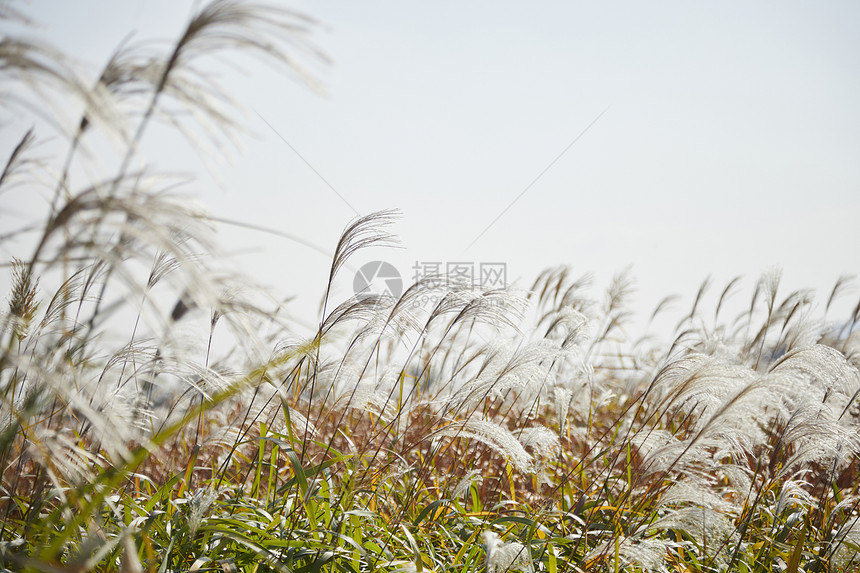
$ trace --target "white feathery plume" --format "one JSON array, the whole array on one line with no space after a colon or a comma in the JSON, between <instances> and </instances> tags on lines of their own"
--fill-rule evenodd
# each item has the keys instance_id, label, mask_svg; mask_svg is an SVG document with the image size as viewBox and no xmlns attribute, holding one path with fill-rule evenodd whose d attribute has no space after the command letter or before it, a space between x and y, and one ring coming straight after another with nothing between
<instances>
[{"instance_id":1,"label":"white feathery plume","mask_svg":"<svg viewBox=\"0 0 860 573\"><path fill-rule=\"evenodd\" d=\"M637 535L631 536L622 536L618 541L618 553L619 559L624 566L637 566L647 571L664 571L668 545L667 541L654 538L643 538ZM612 539L603 542L590 551L584 558L585 562L613 554L616 547L616 540Z\"/></svg>"},{"instance_id":2,"label":"white feathery plume","mask_svg":"<svg viewBox=\"0 0 860 573\"><path fill-rule=\"evenodd\" d=\"M486 573L505 573L511 571L521 571L529 573L534 572L530 551L525 546L518 542L503 542L495 532L488 530L483 533L483 538L486 554L485 567Z\"/></svg>"},{"instance_id":3,"label":"white feathery plume","mask_svg":"<svg viewBox=\"0 0 860 573\"><path fill-rule=\"evenodd\" d=\"M377 380L371 378L367 375L359 380L364 368L353 364L341 364L336 367L337 373L336 380L331 381L331 376L322 379L322 388L332 384L336 396L331 408L335 410L346 408L357 410L370 411L385 421L391 421L398 413L398 402L393 396L401 374L400 369L392 365L386 368L381 377ZM400 414L405 417L408 404L405 402L400 404L401 410Z\"/></svg>"},{"instance_id":4,"label":"white feathery plume","mask_svg":"<svg viewBox=\"0 0 860 573\"><path fill-rule=\"evenodd\" d=\"M812 485L801 479L795 479L796 476L782 482L780 492L774 510L774 515L781 516L785 510L795 506L799 506L806 509L814 505L816 499L806 490ZM802 474L807 472L803 470Z\"/></svg>"},{"instance_id":5,"label":"white feathery plume","mask_svg":"<svg viewBox=\"0 0 860 573\"><path fill-rule=\"evenodd\" d=\"M213 487L198 488L191 496L188 502L190 508L188 513L189 537L193 539L198 529L202 522L203 517L207 514L214 501L218 498L221 492Z\"/></svg>"},{"instance_id":6,"label":"white feathery plume","mask_svg":"<svg viewBox=\"0 0 860 573\"><path fill-rule=\"evenodd\" d=\"M569 371L558 375L555 382L564 389L564 393L570 392L570 397L567 404L566 417L573 419L577 418L583 421L587 421L593 412L611 401L614 396L613 390L607 386L600 385L595 381L594 370L590 364L582 364Z\"/></svg>"},{"instance_id":7,"label":"white feathery plume","mask_svg":"<svg viewBox=\"0 0 860 573\"><path fill-rule=\"evenodd\" d=\"M668 431L660 428L652 428L650 429L643 429L633 434L630 439L630 443L638 450L638 454L642 459L642 470L645 475L665 470L685 449L686 445Z\"/></svg>"},{"instance_id":8,"label":"white feathery plume","mask_svg":"<svg viewBox=\"0 0 860 573\"><path fill-rule=\"evenodd\" d=\"M814 463L826 464L838 469L849 463L860 451L860 435L855 427L840 424L831 410L825 405L797 409L789 419L781 435L781 444L784 449L789 445L793 446L794 452L775 476L782 477L799 467Z\"/></svg>"},{"instance_id":9,"label":"white feathery plume","mask_svg":"<svg viewBox=\"0 0 860 573\"><path fill-rule=\"evenodd\" d=\"M317 436L319 432L315 425L296 409L295 408L291 408L284 404L281 406L288 410L290 424L293 430L301 435L307 434L311 436ZM288 429L284 426L281 431L282 434L288 434Z\"/></svg>"},{"instance_id":10,"label":"white feathery plume","mask_svg":"<svg viewBox=\"0 0 860 573\"><path fill-rule=\"evenodd\" d=\"M704 506L688 506L671 510L648 526L648 531L663 530L679 530L683 531L695 539L699 546L710 549L723 548L719 554L709 556L721 561L726 558L726 547L734 547L740 540L732 520L723 513ZM733 535L738 538L726 543Z\"/></svg>"},{"instance_id":11,"label":"white feathery plume","mask_svg":"<svg viewBox=\"0 0 860 573\"><path fill-rule=\"evenodd\" d=\"M533 457L528 453L519 441L510 431L498 424L487 420L470 419L465 421L457 421L451 422L446 426L435 431L434 436L441 436L474 439L485 444L508 460L518 471L525 473L532 473L534 469Z\"/></svg>"},{"instance_id":12,"label":"white feathery plume","mask_svg":"<svg viewBox=\"0 0 860 573\"><path fill-rule=\"evenodd\" d=\"M714 480L702 477L688 477L674 482L660 497L658 507L681 506L690 506L703 507L728 515L735 513L740 509L737 505L729 501L719 494Z\"/></svg>"},{"instance_id":13,"label":"white feathery plume","mask_svg":"<svg viewBox=\"0 0 860 573\"><path fill-rule=\"evenodd\" d=\"M568 412L573 392L568 388L557 386L553 388L553 394L555 409L559 430L559 434L563 436L567 433L568 419Z\"/></svg>"},{"instance_id":14,"label":"white feathery plume","mask_svg":"<svg viewBox=\"0 0 860 573\"><path fill-rule=\"evenodd\" d=\"M847 522L843 521L843 514L848 516L848 522L853 521L857 516L856 509L859 502L860 504L860 496L854 495L846 495L840 502L834 505L828 516L825 526L825 530L832 531L841 521L843 525ZM817 501L814 497L810 499L813 504Z\"/></svg>"},{"instance_id":15,"label":"white feathery plume","mask_svg":"<svg viewBox=\"0 0 860 573\"><path fill-rule=\"evenodd\" d=\"M654 388L658 396L662 396L660 408L669 411L677 411L683 414L697 412L693 422L695 431L702 430L717 412L725 409L727 402L736 399L756 378L755 372L746 367L725 363L711 357L702 355L692 355L672 363L661 372L656 379Z\"/></svg>"},{"instance_id":16,"label":"white feathery plume","mask_svg":"<svg viewBox=\"0 0 860 573\"><path fill-rule=\"evenodd\" d=\"M718 474L725 478L728 482L728 486L734 491L738 498L743 499L751 494L753 486L753 470L747 466L734 463L722 463L717 468Z\"/></svg>"},{"instance_id":17,"label":"white feathery plume","mask_svg":"<svg viewBox=\"0 0 860 573\"><path fill-rule=\"evenodd\" d=\"M534 471L537 477L538 483L542 483L551 484L551 480L545 471L545 465L549 461L559 452L561 447L558 435L553 431L543 426L533 426L516 431L515 433L523 447L532 451Z\"/></svg>"},{"instance_id":18,"label":"white feathery plume","mask_svg":"<svg viewBox=\"0 0 860 573\"><path fill-rule=\"evenodd\" d=\"M823 321L814 319L804 316L801 317L786 330L783 337L785 352L789 352L797 348L813 346L821 340L821 333L825 330L825 325Z\"/></svg>"},{"instance_id":19,"label":"white feathery plume","mask_svg":"<svg viewBox=\"0 0 860 573\"><path fill-rule=\"evenodd\" d=\"M860 369L860 329L856 329L849 334L842 343L842 351L848 362L857 369Z\"/></svg>"},{"instance_id":20,"label":"white feathery plume","mask_svg":"<svg viewBox=\"0 0 860 573\"><path fill-rule=\"evenodd\" d=\"M846 396L854 396L860 389L860 371L849 363L843 354L829 346L817 344L810 346L797 348L785 354L769 369L772 374L790 377L786 390L798 390L796 382L802 382L810 389L819 389L818 394L823 398L825 393L837 392ZM797 397L798 403L809 403L809 395L801 391Z\"/></svg>"},{"instance_id":21,"label":"white feathery plume","mask_svg":"<svg viewBox=\"0 0 860 573\"><path fill-rule=\"evenodd\" d=\"M854 547L860 546L860 518L855 516L849 519L833 536L828 544L827 549L832 571L848 571L847 566L852 565L856 568L858 564L858 553Z\"/></svg>"},{"instance_id":22,"label":"white feathery plume","mask_svg":"<svg viewBox=\"0 0 860 573\"><path fill-rule=\"evenodd\" d=\"M446 313L457 312L452 324L473 321L498 327L507 327L517 330L523 318L527 303L526 299L520 294L508 289L484 290L467 286L452 285L450 290L431 313L431 319Z\"/></svg>"},{"instance_id":23,"label":"white feathery plume","mask_svg":"<svg viewBox=\"0 0 860 573\"><path fill-rule=\"evenodd\" d=\"M532 427L522 428L515 433L522 445L527 448L531 448L534 453L535 458L543 459L547 459L558 453L560 446L560 442L557 434L553 431L543 426L534 426Z\"/></svg>"},{"instance_id":24,"label":"white feathery plume","mask_svg":"<svg viewBox=\"0 0 860 573\"><path fill-rule=\"evenodd\" d=\"M545 337L560 340L561 347L565 349L572 349L581 346L590 336L590 319L574 306L564 306L551 314L547 315L549 323L546 329Z\"/></svg>"},{"instance_id":25,"label":"white feathery plume","mask_svg":"<svg viewBox=\"0 0 860 573\"><path fill-rule=\"evenodd\" d=\"M482 480L484 478L479 470L469 470L459 481L451 493L451 499L457 500L463 495L468 492L473 484Z\"/></svg>"},{"instance_id":26,"label":"white feathery plume","mask_svg":"<svg viewBox=\"0 0 860 573\"><path fill-rule=\"evenodd\" d=\"M493 346L494 351L488 354L479 374L471 381L458 390L451 398L451 405L456 409L468 409L489 398L503 398L507 390L517 390L526 393L527 397L535 396L541 389L552 360L558 354L558 347L547 341L540 340L514 350L507 341L496 342Z\"/></svg>"}]
</instances>

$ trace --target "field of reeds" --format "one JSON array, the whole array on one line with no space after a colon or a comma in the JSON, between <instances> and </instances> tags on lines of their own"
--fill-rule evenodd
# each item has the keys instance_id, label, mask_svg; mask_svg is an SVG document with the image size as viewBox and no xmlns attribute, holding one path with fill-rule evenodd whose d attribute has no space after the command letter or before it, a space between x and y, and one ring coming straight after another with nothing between
<instances>
[{"instance_id":1,"label":"field of reeds","mask_svg":"<svg viewBox=\"0 0 860 573\"><path fill-rule=\"evenodd\" d=\"M224 267L213 233L214 222L188 200L184 186L149 167L139 151L149 129L160 123L213 146L240 133L229 99L203 70L222 52L246 52L301 77L296 57L320 58L306 38L310 22L295 12L218 0L202 8L171 46L124 44L92 78L81 73L48 43L6 33L0 41L3 113L28 114L53 137L63 134L61 151L46 155L38 129L22 132L3 158L0 186L3 211L18 212L9 197L41 196L43 209L0 233L9 287L0 324L0 515L0 565L3 571L220 571L361 572L646 571L839 572L860 569L860 498L857 455L860 450L860 306L833 305L852 295L848 277L827 293L781 292L779 272L768 272L745 290L740 280L704 285L688 299L656 308L650 322L668 326L635 340L628 335L630 278L622 272L604 289L560 266L542 273L527 292L482 289L438 276L420 280L398 297L366 294L336 301L330 287L358 251L391 243L392 210L349 221L337 243L317 329L298 330L281 304ZM21 26L24 17L3 4L1 16ZM742 300L741 312L728 313L728 302Z\"/></svg>"}]
</instances>

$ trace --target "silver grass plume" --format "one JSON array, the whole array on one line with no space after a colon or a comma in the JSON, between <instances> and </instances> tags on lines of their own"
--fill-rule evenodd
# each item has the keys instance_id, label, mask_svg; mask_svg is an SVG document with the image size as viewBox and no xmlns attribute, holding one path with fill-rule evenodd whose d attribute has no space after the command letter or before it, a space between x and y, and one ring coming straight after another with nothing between
<instances>
[{"instance_id":1,"label":"silver grass plume","mask_svg":"<svg viewBox=\"0 0 860 573\"><path fill-rule=\"evenodd\" d=\"M495 351L489 354L479 374L455 393L451 398L452 411L468 410L486 399L505 399L508 391L513 390L524 393L528 399L542 391L545 378L552 361L559 353L558 347L549 341L540 339L520 348L511 348L507 341L499 340L493 343Z\"/></svg>"},{"instance_id":2,"label":"silver grass plume","mask_svg":"<svg viewBox=\"0 0 860 573\"><path fill-rule=\"evenodd\" d=\"M559 435L564 436L567 434L568 422L568 413L573 392L568 388L557 386L553 390L553 395L556 415L559 431Z\"/></svg>"},{"instance_id":3,"label":"silver grass plume","mask_svg":"<svg viewBox=\"0 0 860 573\"><path fill-rule=\"evenodd\" d=\"M525 449L518 439L509 430L494 422L487 420L470 419L463 421L453 421L438 429L433 432L433 437L448 437L473 439L485 444L505 458L517 470L524 473L532 473L534 469L534 459Z\"/></svg>"},{"instance_id":4,"label":"silver grass plume","mask_svg":"<svg viewBox=\"0 0 860 573\"><path fill-rule=\"evenodd\" d=\"M0 70L5 80L30 82L36 89L62 87L87 103L68 157L75 155L79 135L113 123L113 116L104 115L135 99L142 102L136 137L121 136L127 156L117 175L73 193L67 174L69 159L57 184L57 198L32 257L25 263L26 277L37 277L60 275L61 285L22 351L5 354L3 360L23 373L18 379L28 395L27 410L16 412L23 420L44 418L43 427L32 433L31 450L49 470L59 488L66 480L78 484L89 475L85 468L119 462L128 456L127 444L138 443L144 415L152 429L183 412L171 394L135 413L131 390L149 385L158 390L168 379L182 383L204 402L234 382L209 365L209 358L193 360L174 336L179 315L166 319L154 299L166 292L161 280L171 283L166 291L183 292L184 305L205 308L215 322L228 323L240 334L236 339L261 353L255 322L247 317L252 304L238 299L227 277L207 255L217 252L207 236L206 217L186 200L170 197L173 184L128 168L149 117L158 115L161 96L187 97L186 104L209 106L185 79L202 80L191 63L216 49L243 48L265 58L292 59L281 47L291 38L285 33L273 43L260 31L287 30L286 20L299 21L295 33L301 33L308 22L278 8L256 13L252 4L216 0L196 15L166 61L154 56L144 64L133 50L119 49L94 88L79 79L51 49L4 37L0 42ZM28 134L13 154L0 180L4 191L26 164L22 157L32 139ZM127 317L119 315L132 299L141 308L139 318L150 321L144 334L138 334L136 320L130 338L122 338ZM81 446L87 439L98 445L104 457L94 461ZM209 107L201 115L216 124L229 121L226 115ZM67 424L76 426L80 441L68 440L57 428ZM35 322L35 308L29 315L12 304L11 315ZM66 406L66 411L51 409L54 398ZM213 87L207 82L196 84L203 90ZM23 405L13 398L12 409ZM152 268L148 276L141 274L146 267Z\"/></svg>"},{"instance_id":5,"label":"silver grass plume","mask_svg":"<svg viewBox=\"0 0 860 573\"><path fill-rule=\"evenodd\" d=\"M428 323L432 323L441 318L452 314L456 315L451 320L448 327L450 329L459 324L479 323L499 327L507 327L517 331L523 318L524 311L527 306L526 299L518 293L507 289L484 290L470 285L453 284L432 310L429 317Z\"/></svg>"},{"instance_id":6,"label":"silver grass plume","mask_svg":"<svg viewBox=\"0 0 860 573\"><path fill-rule=\"evenodd\" d=\"M658 508L667 508L675 506L682 507L686 506L703 507L728 516L735 514L740 510L739 506L718 493L714 480L706 477L689 476L675 482L662 493L658 504Z\"/></svg>"},{"instance_id":7,"label":"silver grass plume","mask_svg":"<svg viewBox=\"0 0 860 573\"><path fill-rule=\"evenodd\" d=\"M373 246L396 246L396 237L386 230L399 216L399 212L395 210L383 210L356 219L347 226L342 233L335 250L329 274L329 281L323 300L324 310L330 295L332 284L336 275L350 257L360 250Z\"/></svg>"},{"instance_id":8,"label":"silver grass plume","mask_svg":"<svg viewBox=\"0 0 860 573\"><path fill-rule=\"evenodd\" d=\"M505 573L511 571L521 571L530 573L534 571L529 549L519 542L503 542L495 532L488 530L483 533L483 538L486 555L485 566L486 573Z\"/></svg>"},{"instance_id":9,"label":"silver grass plume","mask_svg":"<svg viewBox=\"0 0 860 573\"><path fill-rule=\"evenodd\" d=\"M670 544L665 540L654 538L646 538L640 535L633 535L629 536L622 536L617 540L604 541L592 549L584 558L585 563L601 558L605 559L612 555L617 547L620 564L624 566L637 566L647 571L664 571L667 554Z\"/></svg>"},{"instance_id":10,"label":"silver grass plume","mask_svg":"<svg viewBox=\"0 0 860 573\"><path fill-rule=\"evenodd\" d=\"M800 475L796 474L790 478L782 481L780 492L775 507L774 514L780 516L787 510L799 507L806 510L814 506L815 501L812 495L807 491L812 484L800 479ZM803 474L807 473L807 469L798 473Z\"/></svg>"},{"instance_id":11,"label":"silver grass plume","mask_svg":"<svg viewBox=\"0 0 860 573\"><path fill-rule=\"evenodd\" d=\"M700 547L707 548L706 557L724 565L728 558L727 547L732 547L741 542L737 534L737 530L731 518L723 513L705 506L685 506L680 508L671 510L648 526L648 531L669 530L678 530L683 531L692 537Z\"/></svg>"},{"instance_id":12,"label":"silver grass plume","mask_svg":"<svg viewBox=\"0 0 860 573\"><path fill-rule=\"evenodd\" d=\"M777 375L782 375L792 378L795 383L802 382L806 390L815 390L817 397L823 401L828 394L836 393L849 397L854 396L860 387L860 371L847 362L844 355L830 346L818 344L794 349L787 353L771 366L770 373ZM803 401L808 400L809 396L801 396L798 391L798 400Z\"/></svg>"},{"instance_id":13,"label":"silver grass plume","mask_svg":"<svg viewBox=\"0 0 860 573\"><path fill-rule=\"evenodd\" d=\"M838 278L825 305L824 316L825 320L832 305L844 292L849 290L851 284L856 277L853 275L844 274Z\"/></svg>"},{"instance_id":14,"label":"silver grass plume","mask_svg":"<svg viewBox=\"0 0 860 573\"><path fill-rule=\"evenodd\" d=\"M23 136L10 155L0 174L0 194L4 193L18 184L34 171L40 167L42 162L30 156L30 153L35 146L36 138L32 127ZM9 238L10 234L3 237L3 239Z\"/></svg>"},{"instance_id":15,"label":"silver grass plume","mask_svg":"<svg viewBox=\"0 0 860 573\"><path fill-rule=\"evenodd\" d=\"M39 100L59 108L50 96L51 90L55 90L60 93L73 94L85 100L88 90L72 71L65 55L48 45L5 35L0 40L0 73L8 81L3 84L15 86L22 84L38 96ZM32 106L29 98L20 97L13 90L2 89L0 100L2 107L20 107L36 114L63 131L55 116L45 114L44 110Z\"/></svg>"},{"instance_id":16,"label":"silver grass plume","mask_svg":"<svg viewBox=\"0 0 860 573\"><path fill-rule=\"evenodd\" d=\"M789 473L812 463L831 465L837 468L841 468L852 460L860 451L860 435L854 427L846 427L838 422L832 412L828 412L829 408L818 406L800 408L792 414L780 436L779 447L785 450L793 449L793 453L786 461L775 477L780 478Z\"/></svg>"},{"instance_id":17,"label":"silver grass plume","mask_svg":"<svg viewBox=\"0 0 860 573\"><path fill-rule=\"evenodd\" d=\"M231 0L213 0L197 12L166 56L151 57L135 46L118 54L101 78L114 93L132 95L141 91L137 86L144 81L154 97L142 107L143 117L134 140L139 141L142 130L150 117L159 111L167 114L170 123L189 137L192 133L183 128L180 118L183 114L172 112L157 100L167 95L178 103L181 110L198 120L198 124L211 134L217 129L229 135L237 126L221 103L236 107L214 81L195 65L199 58L232 51L249 55L270 64L274 63L295 74L301 81L314 85L314 81L303 62L309 60L325 63L326 59L308 40L307 35L314 21L294 11L260 3Z\"/></svg>"},{"instance_id":18,"label":"silver grass plume","mask_svg":"<svg viewBox=\"0 0 860 573\"><path fill-rule=\"evenodd\" d=\"M572 306L566 306L547 314L540 321L546 320L547 324L545 337L554 339L560 337L560 344L563 349L569 349L581 346L590 336L590 319L576 308Z\"/></svg>"},{"instance_id":19,"label":"silver grass plume","mask_svg":"<svg viewBox=\"0 0 860 573\"><path fill-rule=\"evenodd\" d=\"M202 522L203 517L207 514L212 505L222 492L216 489L209 487L201 488L196 490L187 501L189 506L188 523L190 531L189 536L193 538Z\"/></svg>"},{"instance_id":20,"label":"silver grass plume","mask_svg":"<svg viewBox=\"0 0 860 573\"><path fill-rule=\"evenodd\" d=\"M481 472L474 470L470 470L461 478L452 491L450 498L456 500L460 499L463 495L469 491L473 484L477 483L483 479Z\"/></svg>"},{"instance_id":21,"label":"silver grass plume","mask_svg":"<svg viewBox=\"0 0 860 573\"><path fill-rule=\"evenodd\" d=\"M852 332L847 336L842 344L842 350L848 362L857 369L860 369L860 329L859 329Z\"/></svg>"},{"instance_id":22,"label":"silver grass plume","mask_svg":"<svg viewBox=\"0 0 860 573\"><path fill-rule=\"evenodd\" d=\"M848 571L847 567L852 566L856 568L858 564L858 552L855 547L860 546L860 518L855 516L850 518L838 529L830 540L827 546L827 551L831 567L830 571Z\"/></svg>"},{"instance_id":23,"label":"silver grass plume","mask_svg":"<svg viewBox=\"0 0 860 573\"><path fill-rule=\"evenodd\" d=\"M19 342L25 339L29 334L31 325L37 313L39 305L37 300L38 284L38 278L34 278L31 269L21 261L13 258L12 263L12 291L9 301L7 320L11 322L14 335ZM0 331L0 338L6 330L5 320L3 327Z\"/></svg>"},{"instance_id":24,"label":"silver grass plume","mask_svg":"<svg viewBox=\"0 0 860 573\"><path fill-rule=\"evenodd\" d=\"M553 456L559 453L561 447L559 438L557 434L551 430L543 426L532 426L520 430L514 433L524 448L532 451L533 463L533 470L536 475L539 484L553 484L546 472L546 464L552 460Z\"/></svg>"}]
</instances>

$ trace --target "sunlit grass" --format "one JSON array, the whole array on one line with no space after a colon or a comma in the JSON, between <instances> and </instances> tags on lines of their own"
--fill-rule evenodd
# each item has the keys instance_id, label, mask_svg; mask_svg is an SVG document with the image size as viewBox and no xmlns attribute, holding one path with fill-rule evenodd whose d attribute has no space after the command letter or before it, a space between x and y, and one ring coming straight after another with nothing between
<instances>
[{"instance_id":1,"label":"sunlit grass","mask_svg":"<svg viewBox=\"0 0 860 573\"><path fill-rule=\"evenodd\" d=\"M491 291L429 277L396 298L369 295L334 301L332 287L355 252L392 243L388 229L397 212L379 212L351 221L336 244L318 328L307 333L284 318L288 312L224 266L204 213L179 194L173 183L146 167L139 148L151 123L166 120L184 135L205 134L211 146L240 132L226 97L198 65L216 51L250 52L295 73L320 54L304 39L311 22L293 12L218 0L203 8L178 40L160 53L126 45L93 78L83 78L50 46L3 36L0 57L10 113L54 113L44 98L59 91L79 117L56 117L46 125L76 125L59 157L40 157L36 129L22 134L0 176L4 198L49 181L50 199L30 223L2 236L11 285L0 329L0 464L2 469L0 563L8 571L523 571L847 571L857 566L860 360L860 304L847 316L829 316L851 282L840 279L821 310L810 292L779 293L779 272L768 272L753 285L744 313L727 317L727 300L737 300L740 280L729 281L709 308L707 281L666 329L635 340L629 337L631 277L622 272L603 290L563 266L543 272L527 292ZM85 152L98 134L114 140L119 158L112 170ZM664 324L668 304L659 305L651 323ZM102 177L78 180L81 167Z\"/></svg>"}]
</instances>

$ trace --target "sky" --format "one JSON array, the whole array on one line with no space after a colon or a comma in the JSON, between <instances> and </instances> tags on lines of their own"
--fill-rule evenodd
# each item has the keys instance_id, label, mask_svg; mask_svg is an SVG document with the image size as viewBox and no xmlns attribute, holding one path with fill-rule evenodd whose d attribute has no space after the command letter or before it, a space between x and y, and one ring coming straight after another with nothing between
<instances>
[{"instance_id":1,"label":"sky","mask_svg":"<svg viewBox=\"0 0 860 573\"><path fill-rule=\"evenodd\" d=\"M315 89L269 67L239 59L218 77L243 108L244 147L206 166L183 141L164 143L154 134L146 155L155 166L198 176L191 189L214 215L302 237L303 242L232 227L219 229L221 241L239 265L282 296L296 295L291 307L297 316L312 323L327 279L330 256L342 230L355 216L396 207L402 216L392 229L402 248L359 253L337 284L336 299L351 296L354 274L364 263L379 260L391 263L408 284L427 264L505 265L507 284L527 288L542 269L563 264L594 277L596 298L614 274L628 267L637 284L634 307L646 316L664 296L677 293L690 305L700 283L710 274L717 292L732 278L742 274L745 302L764 269L783 269L783 295L796 288L813 287L823 301L841 274L860 274L860 84L860 4L853 2L501 2L432 2L320 0L284 4L315 20L311 40L332 62L325 65L298 54L313 75ZM96 71L125 37L174 39L196 3L159 1L45 0L21 6L42 27L35 31ZM0 139L5 149L20 135L7 125Z\"/></svg>"}]
</instances>

